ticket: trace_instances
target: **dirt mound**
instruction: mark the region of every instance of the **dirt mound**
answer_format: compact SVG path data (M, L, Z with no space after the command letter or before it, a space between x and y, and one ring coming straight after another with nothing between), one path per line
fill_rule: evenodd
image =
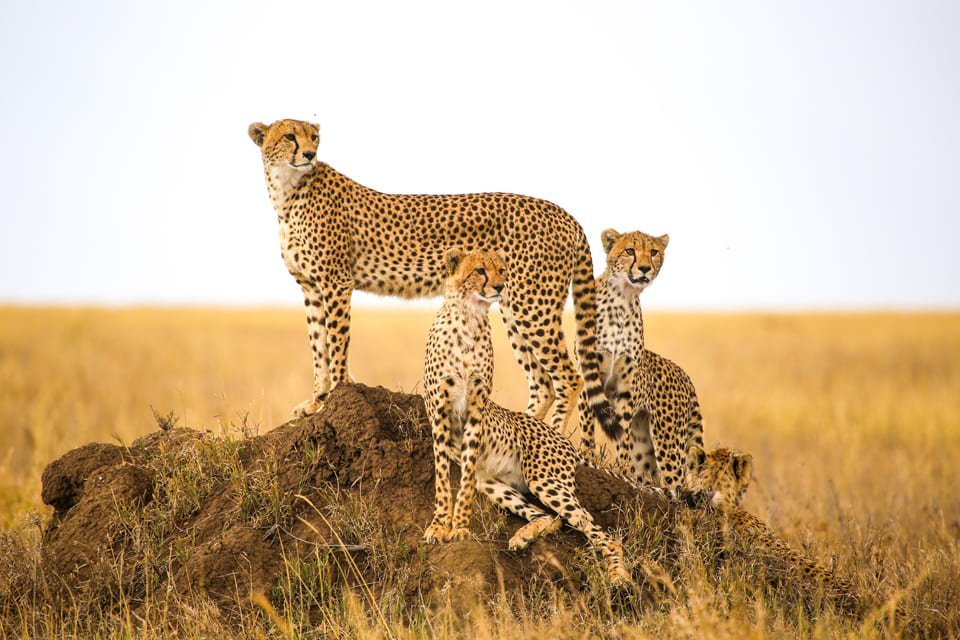
M582 591L601 582L599 565L580 534L566 528L519 553L507 551L507 540L524 522L484 506L474 522L475 540L435 546L420 543L433 509L433 471L431 439L421 397L355 384L340 384L321 413L286 424L260 437L230 441L183 429L157 431L126 448L94 443L73 451L49 465L43 475L43 500L57 510L44 532L42 565L49 591L76 601L79 594L93 596L102 608L121 599L135 607L151 592L205 593L225 609L257 592L271 595L312 585L324 593L350 587L379 602L392 598L416 605L443 597L462 602L481 600L497 593L525 593L544 588ZM697 564L713 575L734 556L747 559L739 567L764 584L783 580L784 571L750 555L749 544L731 544L718 514L663 500L587 467L577 475L579 498L601 525L622 533L628 559L643 558L634 573L639 585L647 583L651 567L663 568L672 581L679 582L694 548Z

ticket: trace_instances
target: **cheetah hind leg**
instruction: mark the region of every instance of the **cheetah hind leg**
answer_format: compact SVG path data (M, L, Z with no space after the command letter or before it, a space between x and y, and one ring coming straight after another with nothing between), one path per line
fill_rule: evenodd
M291 412L293 418L301 418L319 412L325 404L327 398L334 385L328 378L320 389L314 391L314 397L298 404ZM348 371L343 381L352 384L356 382L351 373Z
M530 483L530 489L538 498L557 512L572 527L582 532L596 549L600 551L604 561L608 578L613 585L618 586L633 585L633 579L624 562L622 544L608 534L595 524L591 515L579 502L574 494L572 482L549 478L538 483Z
M526 548L537 538L549 535L555 532L561 528L563 523L562 519L558 516L552 516L546 515L530 522L519 529L515 533L511 538L508 544L509 550L521 550Z
M552 380L538 363L524 337L517 325L508 299L503 298L501 302L501 309L509 340L516 359L520 367L524 370L528 386L528 403L524 413L544 421L555 400L555 393Z
M478 483L478 489L500 508L513 513L529 521L512 536L508 544L510 550L521 550L525 548L537 538L554 532L562 526L562 520L557 517L551 516L531 503L518 491L510 485L491 479L484 479Z

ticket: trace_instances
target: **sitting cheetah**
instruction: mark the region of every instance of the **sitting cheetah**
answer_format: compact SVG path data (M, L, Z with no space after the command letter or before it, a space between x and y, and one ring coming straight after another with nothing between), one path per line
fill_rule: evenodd
M627 473L638 481L663 487L675 495L682 485L686 457L685 450L693 446L702 447L702 420L694 386L687 374L675 363L645 348L640 293L658 276L670 236L653 237L638 231L622 234L608 228L600 237L607 256L607 268L597 280L598 300L598 349L605 392L622 425L629 425L625 437L617 443L618 459ZM595 446L593 420L585 411L587 398L581 399L582 448L591 452Z
M601 552L612 580L618 583L630 582L630 576L624 567L621 544L603 531L578 501L575 494L575 472L586 461L560 432L536 418L504 409L489 399L493 370L493 355L488 310L504 289L504 258L491 252L464 253L453 248L444 255L448 270L444 301L428 336L424 380L425 402L433 433L436 501L435 514L423 537L428 543L466 539L475 495L478 488L499 506L530 521L509 540L510 549L523 549L539 536L557 530L564 521L584 533ZM461 461L461 481L455 505L451 505L450 461ZM560 515L549 515L523 495L528 491Z
M840 603L845 609L852 610L862 608L861 597L850 582L785 542L763 521L740 507L744 493L748 487L752 476L752 459L749 454L737 453L722 448L706 453L698 444L688 448L687 469L685 488L693 501L705 503L708 507L720 509L724 512L728 529L736 534L739 539L758 555L772 556L780 560L788 570L797 572L803 577L821 586L825 594Z
M553 422L559 428L565 424L585 383L589 405L611 437L621 435L600 385L594 344L596 298L590 249L582 228L568 213L552 203L531 197L499 193L460 195L392 195L378 192L357 183L316 158L320 132L315 124L293 120L281 120L269 125L257 122L249 125L248 134L261 150L267 187L279 220L281 251L285 265L303 290L313 361L313 396L294 410L297 416L317 411L332 386L348 377L347 357L350 335L350 305L353 289L407 298L440 294L444 278L441 256L448 247L508 251L513 276L501 294L501 308L515 356L526 373L530 392L527 412L543 420L555 399ZM577 348L584 378L580 377L569 356L561 327L561 315L571 282L577 325Z

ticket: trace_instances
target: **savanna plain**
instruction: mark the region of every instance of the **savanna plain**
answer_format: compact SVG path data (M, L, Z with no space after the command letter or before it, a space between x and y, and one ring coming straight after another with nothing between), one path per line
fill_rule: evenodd
M699 638L959 636L960 621L960 313L687 314L647 312L647 346L684 366L696 384L704 416L706 445L736 448L754 455L754 480L743 504L794 546L809 553L879 599L909 605L916 623L908 629L843 618L834 612L781 607L753 584L694 580L639 611L596 606L596 596L558 598L522 607L480 607L465 617L439 604L411 618L364 605L349 592L324 615L324 637L688 637ZM313 632L285 607L264 601L247 607L239 619L222 617L201 597L173 604L156 592L152 611L179 611L142 618L121 607L92 617L78 609L52 607L40 597L10 603L11 583L30 578L39 561L41 533L52 511L39 500L43 467L72 448L94 441L128 444L168 421L237 441L287 422L290 412L310 391L309 350L300 309L0 308L0 605L2 637L300 637ZM432 311L354 309L350 365L356 381L416 393L422 377L422 355ZM525 406L526 388L495 309L495 400L518 411Z

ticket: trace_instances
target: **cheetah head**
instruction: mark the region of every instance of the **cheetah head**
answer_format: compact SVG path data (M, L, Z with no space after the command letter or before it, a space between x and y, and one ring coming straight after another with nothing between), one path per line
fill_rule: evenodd
M621 234L613 229L607 229L601 233L602 246L607 255L607 271L613 282L626 291L631 291L638 294L646 288L658 274L663 262L665 250L669 241L669 235L654 237L638 231Z
M264 162L268 167L302 173L312 170L316 162L316 155L319 139L319 126L306 122L286 119L277 121L269 125L258 122L251 124L248 129L248 135L261 149Z
M752 455L744 453L735 452L725 448L719 448L707 453L699 445L692 445L687 452L687 471L685 479L685 489L690 492L704 495L713 507L739 506L752 478Z
M506 262L504 254L491 251L479 251L465 252L458 248L452 248L443 253L448 275L446 282L446 295L458 295L469 305L479 310L486 311L492 303L499 300L505 285Z

